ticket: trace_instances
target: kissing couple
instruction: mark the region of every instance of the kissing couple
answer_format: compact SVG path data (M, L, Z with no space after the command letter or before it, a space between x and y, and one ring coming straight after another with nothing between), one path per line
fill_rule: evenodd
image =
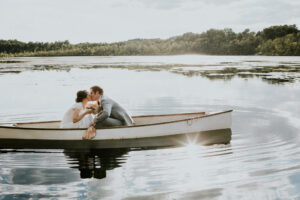
M124 108L115 101L104 94L104 90L98 86L94 86L90 88L90 94L87 90L82 90L77 92L76 103L71 106L66 112L63 117L60 127L63 128L89 128L86 132L83 137L83 139L90 139L94 137L96 133L96 129L105 127L120 126L130 126L134 125L134 121ZM96 104L87 103L91 101L95 101L98 103Z

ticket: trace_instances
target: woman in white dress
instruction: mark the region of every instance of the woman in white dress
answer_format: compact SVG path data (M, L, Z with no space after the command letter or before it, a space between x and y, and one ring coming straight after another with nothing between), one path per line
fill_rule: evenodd
M66 112L63 117L60 127L63 128L88 128L93 120L91 113L94 111L90 109L86 109L86 106L89 100L90 102L91 100L89 93L85 90L81 90L83 91L78 91L77 94L76 103L71 106Z

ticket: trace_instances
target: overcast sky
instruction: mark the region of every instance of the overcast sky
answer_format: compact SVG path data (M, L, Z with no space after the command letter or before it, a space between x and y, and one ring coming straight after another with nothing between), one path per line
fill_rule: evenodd
M296 24L300 29L300 0L0 0L0 39L15 39L26 42L31 41L57 41L68 40L72 43L87 42L109 42L124 41L137 38L160 38L165 39L172 36L180 35L187 32L201 33L211 28L221 29L226 28L231 28L236 32L240 32L247 28L255 32L269 26L275 25L292 24Z

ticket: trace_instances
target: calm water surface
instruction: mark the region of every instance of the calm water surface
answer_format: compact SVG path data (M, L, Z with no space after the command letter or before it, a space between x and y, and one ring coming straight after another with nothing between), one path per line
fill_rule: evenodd
M1 149L0 154L0 199L157 199L300 199L300 74L297 70L300 66L300 57L210 56L141 56L139 57L61 57L39 58L11 58L0 61L0 123L54 120L60 119L64 112L74 101L76 91L95 85L101 85L107 94L122 104L128 111L134 115L224 110L233 109L232 139L229 145L220 144L207 146L188 144L182 147L151 149L113 149L82 151L74 151L67 149L49 150L45 149L35 150ZM224 74L217 71L228 68L245 69L273 69L268 71L258 72L250 71L246 75L231 73ZM211 70L218 75L212 77Z

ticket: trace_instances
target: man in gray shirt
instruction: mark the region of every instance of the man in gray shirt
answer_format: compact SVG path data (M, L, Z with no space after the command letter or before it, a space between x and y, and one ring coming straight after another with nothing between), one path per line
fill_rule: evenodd
M91 99L98 102L98 105L102 104L101 105L103 109L99 114L97 114L92 124L96 129L98 128L114 126L120 126L124 125L127 126L131 126L135 123L134 122L130 115L128 114L124 108L120 106L117 102L110 98L105 95L104 96L104 92L102 88L98 86L94 86L90 88L90 91Z

